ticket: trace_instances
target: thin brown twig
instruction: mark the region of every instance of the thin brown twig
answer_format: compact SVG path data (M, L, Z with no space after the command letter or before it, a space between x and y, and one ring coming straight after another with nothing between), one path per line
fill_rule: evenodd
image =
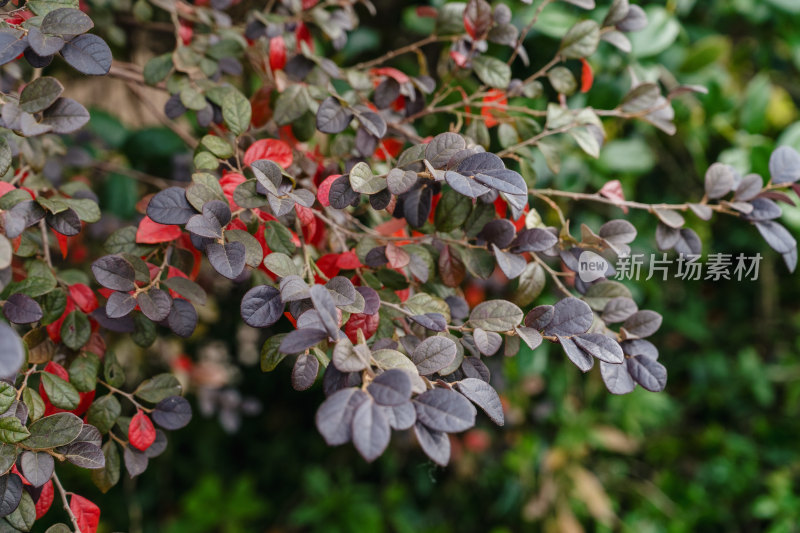
M565 133L571 129L579 125L574 123L559 128L550 130L545 130L538 134L524 141L508 147L496 154L500 157L506 157L523 147L535 145L544 138L550 136L562 133Z
M520 33L518 39L511 56L507 62L510 65L518 55L519 50L528 34L535 24L544 8L554 0L543 0L536 10L532 19L524 29Z
M133 394L121 390L109 384L102 380L98 379L97 382L102 385L108 389L112 392L120 395L128 399L132 404L139 409L148 413L152 412L153 410L142 405L135 399Z
M67 498L67 493L64 489L55 471L54 470L51 477L54 483L60 494L64 508L69 516L74 528L74 533L82 533L77 518L72 511L69 505Z
M49 241L45 219L41 219L39 223L41 234L42 242L42 246L44 258L48 266L52 269L53 265L50 251L49 246Z
M162 189L172 186L185 186L190 184L190 183L153 176L135 169L129 168L107 161L96 161L91 164L92 168L105 172L119 173L145 183L153 185Z
M559 273L554 270L543 260L535 253L531 253L531 255L536 262L549 274L551 278L554 282L559 290L568 297L572 295L571 291L566 287L560 279Z
M157 119L165 126L171 130L183 140L188 146L194 150L199 142L190 134L179 127L178 128L177 124L167 118L142 92L142 88L132 82L126 82L127 86L131 91L150 112Z
M437 42L450 41L454 39L454 36L440 36L432 34L427 37L398 49L392 50L377 58L356 64L352 68L359 70L373 67L389 61L398 56L406 53L413 52L424 46Z

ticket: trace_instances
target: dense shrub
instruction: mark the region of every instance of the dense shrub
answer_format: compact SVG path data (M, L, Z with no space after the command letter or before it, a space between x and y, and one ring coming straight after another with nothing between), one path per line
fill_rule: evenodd
M7 65L2 106L0 270L5 321L1 321L0 456L3 462L0 513L12 528L27 530L60 497L75 531L95 531L101 510L86 498L66 492L54 470L55 459L92 470L93 482L105 492L118 483L123 469L137 477L167 446L166 432L186 426L192 415L177 378L165 372L132 384L111 347L125 338L144 348L166 335L193 336L210 287L225 279L247 290L238 299L242 322L265 331L260 368L268 372L290 357L292 386L302 392L321 379L326 398L317 411L316 426L328 445L351 443L368 462L382 455L394 431L410 430L433 463L448 464L451 434L472 428L479 408L495 423L504 424L504 410L483 357L515 356L523 343L533 351L544 341L559 345L569 360L586 373L598 362L603 381L612 394L664 390L668 374L649 338L661 326L661 314L639 309L628 287L614 278L628 269L636 228L623 218L574 229L566 202L590 202L649 212L659 221L654 239L662 253L674 250L682 261L701 254L701 238L686 225L685 213L708 221L716 212L750 222L793 271L797 261L796 240L776 220L800 176L800 154L784 146L771 153L768 180L717 162L705 174L704 195L686 203L643 203L627 200L617 179L590 193L537 188L533 160L541 158L557 174L564 154L578 149L596 159L606 139L605 123L642 120L666 133L675 133L673 101L705 90L630 74L630 89L608 109L585 105L595 86L591 57L599 47L614 47L622 57L632 48L627 35L647 27L646 11L623 0L596 9L593 0L569 0L583 16L555 42L550 57L530 56L522 41L550 0L541 1L523 31L511 24L511 8L482 0L418 8L416 16L434 18L434 32L421 40L352 66L332 60L358 25L356 2L269 2L265 10L224 1L195 4L153 2L165 14L137 1L135 15L174 23L175 49L151 59L141 68L113 61L110 47L92 31L93 20L74 3L33 0L8 12L0 36L0 62ZM143 178L139 223L114 230L97 257L81 237L104 218L93 182L79 173L86 161L70 161L68 149L90 116L81 103L63 96L61 60L85 75L110 75L168 92L163 120L194 150L190 180ZM497 281L497 298L476 298L475 279ZM413 69L389 65L406 54L418 57ZM557 298L551 305L539 302L548 283Z

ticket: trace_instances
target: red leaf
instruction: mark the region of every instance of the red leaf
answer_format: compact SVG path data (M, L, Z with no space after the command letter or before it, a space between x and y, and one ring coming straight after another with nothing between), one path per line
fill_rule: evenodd
M156 438L156 431L149 417L143 411L138 411L130 421L128 435L130 444L139 450L144 451L152 445Z
M13 185L9 183L4 181L0 181L0 197L13 190L17 188Z
M484 119L485 125L490 128L498 124L498 121L496 117L503 114L507 108L508 101L506 95L502 90L496 89L491 89L483 99L483 104L481 108L481 115Z
M312 210L309 208L296 204L295 208L299 221L300 219L304 239L307 243L311 241L316 232L317 226L317 220Z
M473 40L482 40L492 23L492 13L491 6L484 0L470 0L464 10L463 19L466 31L471 36Z
M771 199L776 201L785 203L795 207L794 201L787 194L777 191L766 191L759 194L758 197Z
M333 174L325 179L319 186L317 192L317 198L321 205L326 207L330 206L329 198L329 194L331 186L334 181L342 175L340 174Z
M310 31L306 25L302 22L297 25L295 32L296 46L296 51L300 52L301 50L300 46L301 42L305 42L309 48L313 51L313 42Z
M339 254L326 254L317 259L316 264L319 269L329 278L331 278L339 274L340 268L338 265Z
M457 51L452 50L448 53L458 67L464 68L467 64L468 60L467 56Z
M383 67L381 68L375 68L370 71L371 75L376 76L387 76L392 78L399 83L402 84L409 82L410 80L409 76L403 72L395 68L391 67Z
M285 169L291 165L293 160L292 148L286 142L276 139L262 139L252 144L245 153L244 158L244 163L249 166L255 161L263 159L271 160L280 166Z
M233 197L236 187L247 180L244 176L238 173L226 173L219 181L221 187L226 198L229 202L231 209L236 211L240 207L234 202Z
M80 392L79 395L80 399L78 407L70 412L80 417L84 415L88 410L91 406L95 397L96 391L93 390L88 392ZM60 408L57 412L61 412Z
M585 58L581 58L582 65L581 88L581 93L587 93L591 88L593 84L594 78L594 74L591 66Z
M15 463L11 468L11 472L19 476L22 481L23 485L27 485L30 486L31 484L22 474L17 467Z
M340 269L345 270L350 270L358 268L362 266L360 261L359 261L358 257L354 251L349 251L339 254L337 261L337 265Z
M181 236L182 232L180 227L176 225L165 225L157 223L148 217L145 217L139 224L136 236L136 242L143 244L154 244L176 240Z
M374 155L379 161L386 161L387 155L393 158L397 157L404 146L403 142L393 138L388 138L381 141L381 142L376 149Z
M391 242L387 244L385 254L389 262L389 267L396 269L400 269L408 265L410 258L408 253L400 247Z
M270 97L272 93L271 89L261 88L251 99L252 115L251 124L256 127L260 127L267 123L271 118L273 113L270 104Z
M42 382L39 385L39 393L45 404L45 416L49 416L56 413L65 412L70 412L78 416L82 416L92 404L95 397L95 391L83 392L79 393L80 403L74 410L70 411L58 408L52 405L45 391ZM57 363L50 361L43 370L69 382L69 376L68 372L64 367ZM63 319L63 317L56 323L60 323ZM71 304L71 299L67 302ZM65 315L69 313L68 310Z
M410 294L410 288L407 287L407 288L399 290L394 291L396 295L397 295L401 302L405 302L408 298Z
M59 364L51 361L46 366L44 371L68 381L69 378L67 370ZM48 415L53 414L57 412L57 408L51 403L42 383L40 381L39 388L39 393L45 404L45 414ZM58 322L59 324L63 320L63 316Z
M184 46L187 46L191 43L193 35L193 29L191 23L181 20L179 27L179 36Z
M69 380L68 371L61 365L51 360L45 367L44 371L51 374L61 378L65 380Z
M375 313L374 315L369 315L361 313L352 314L352 315L345 325L344 331L353 344L358 342L357 333L359 329L363 332L365 339L371 338L377 331L379 320L379 313Z
M470 17L468 17L466 10L463 17L465 28L468 34L474 39L476 39L476 29Z
M416 14L418 17L431 18L437 19L438 15L438 11L436 8L429 6L418 6L416 9Z
M625 198L621 183L618 179L609 181L600 189L599 194L615 202L624 202ZM625 206L620 206L624 213L628 213L628 208Z
M49 336L52 341L56 343L60 343L61 339L60 333L60 329L64 319L70 312L74 310L75 305L71 298L67 297L67 302L64 313L62 315L59 319L46 326L47 331Z
M72 493L70 501L70 509L77 520L78 527L82 533L96 533L99 524L100 510L98 506L89 500L79 495Z
M39 498L35 504L36 516L37 520L43 517L49 509L54 499L54 490L52 481L48 480L43 486Z
M67 258L68 252L68 237L59 233L54 231L59 247L63 260Z
M270 68L274 71L283 69L287 62L285 42L283 36L278 36L270 39L269 44L269 58Z
M393 218L386 222L379 224L374 230L383 236L391 236L396 234L396 232L403 230L407 227L407 221L404 219L395 219ZM401 236L400 234L395 236Z
M69 286L69 292L70 296L81 311L88 314L98 308L98 301L93 291L85 284L78 283Z
M88 342L83 348L85 351L93 353L101 357L105 354L106 350L106 346L105 341L101 334L97 331L93 331Z

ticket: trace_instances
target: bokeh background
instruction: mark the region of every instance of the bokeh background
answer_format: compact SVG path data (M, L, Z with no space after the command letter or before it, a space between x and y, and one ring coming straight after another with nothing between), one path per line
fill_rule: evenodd
M760 275L756 282L641 281L629 284L641 307L662 311L665 322L654 340L670 373L666 392L655 394L639 389L623 398L608 394L596 369L584 376L557 350L523 348L516 358L492 357L493 380L507 402L507 427L495 429L486 418L454 444L454 461L448 469L434 467L409 438L394 438L389 451L373 464L366 464L350 446L328 449L314 427L314 412L324 396L318 386L302 394L291 390L288 363L267 374L259 369L260 333L240 328L236 300L244 288L218 284L214 307L203 312L209 324L183 346L164 338L148 353L117 346L118 356L146 373L170 367L186 377L197 416L144 475L103 496L77 471L67 484L101 505L103 531L186 533L225 532L423 533L628 531L633 532L800 532L800 284L748 223L726 218L703 223L692 217L691 226L703 237L705 253L763 253ZM677 135L670 137L643 123L606 122L609 140L597 162L571 150L556 177L537 159L537 185L593 192L610 179L621 179L627 198L648 202L699 200L706 166L718 160L767 176L768 155L778 143L800 148L800 0L668 0L636 3L646 8L651 26L633 36L634 51L628 58L604 44L591 59L597 77L587 105L613 108L630 86L629 68L707 87L710 93L676 102ZM87 162L86 151L102 162L92 175L102 184L104 208L116 213L122 225L136 216L136 198L147 186L131 169L170 179L187 179L191 157L183 143L119 86L94 80L70 94L95 108L90 126L69 153L76 166ZM372 18L363 10L362 25L333 59L347 65L425 36L432 29L405 1L375 1L381 15ZM118 13L143 6L116 0L96 6L98 14L109 13L97 28L118 45L118 56L136 62L170 47L169 34L143 32ZM525 43L535 67L551 57L558 39L582 12L563 1L547 7ZM623 215L616 208L571 205L572 228ZM655 221L645 213L630 213L629 218L641 231L635 245L644 252L654 249ZM800 209L786 207L783 221L800 236ZM520 28L531 18L534 6L514 5L515 22ZM423 134L446 129L446 118L422 123ZM533 204L546 217L551 215L543 205ZM477 287L490 295L497 286Z

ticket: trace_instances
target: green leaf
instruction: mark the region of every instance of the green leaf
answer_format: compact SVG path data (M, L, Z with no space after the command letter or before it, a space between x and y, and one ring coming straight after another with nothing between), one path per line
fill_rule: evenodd
M261 265L263 257L263 250L257 239L248 232L244 230L226 230L225 235L228 242L241 242L245 247L245 261L247 265L255 268Z
M43 416L46 408L45 404L39 393L29 387L26 387L23 392L22 398L24 403L27 407L29 412L29 416L33 421L37 420Z
M480 80L488 86L504 89L508 87L511 79L511 69L504 61L490 56L479 56L473 59L473 69Z
M5 175L11 167L13 160L13 155L10 146L6 137L4 136L0 136L0 176Z
M115 424L121 413L121 406L118 399L111 393L101 397L93 402L87 413L87 422L95 427L103 434L107 433Z
M172 53L167 53L150 59L145 65L143 72L143 76L146 83L150 85L155 85L166 78L172 70L173 66Z
M212 154L220 159L228 159L234 155L233 149L229 142L219 136L213 135L205 135L201 140L201 145L210 151Z
M94 200L87 198L67 198L63 200L65 204L76 212L80 220L89 223L94 223L99 221L101 217L100 209L98 205Z
M29 428L30 436L23 441L23 445L32 449L47 449L68 444L77 438L83 426L81 419L72 413L59 413L42 418L31 424Z
M576 142L583 151L595 159L599 158L601 146L598 140L587 125L586 127L572 128L568 133Z
M638 58L654 56L668 49L676 40L681 33L682 27L672 10L668 10L661 6L651 5L645 10L648 22L647 29L629 34L628 36L632 44L633 55Z
M437 230L445 232L449 232L462 227L472 210L472 202L470 198L460 194L454 190L449 188L443 191L441 198L437 206L434 217L434 222Z
M44 371L41 375L41 381L48 398L53 405L59 408L67 410L73 410L79 405L80 399L78 391L68 382L59 377Z
M261 370L264 372L272 372L278 365L288 354L279 351L280 343L287 334L280 334L269 337L262 347L261 352Z
M234 89L227 92L222 101L222 109L223 119L226 125L231 132L238 136L245 132L249 128L252 114L251 106L249 100L239 91Z
M22 110L28 113L37 113L42 111L54 103L64 91L64 87L56 78L45 76L37 79L26 85L20 95L19 105Z
M472 311L470 315L469 321L474 327L478 327L487 331L503 332L512 330L521 323L523 316L522 310L513 303L503 300L490 300L478 304Z
M558 93L570 96L577 90L578 86L577 82L573 74L568 68L561 66L557 66L550 70L547 75L550 82L553 87Z
M155 342L157 335L156 326L154 322L142 314L137 313L133 315L134 327L134 331L130 334L133 341L139 346L143 348L146 348L150 346Z
M11 384L4 382L0 382L0 414L6 413L16 399L16 390Z
M494 271L495 265L495 259L491 252L482 248L468 248L454 248L458 252L461 259L471 274L481 279L488 279Z
M209 173L201 172L192 175L193 184L186 189L186 197L190 204L198 211L202 211L203 205L208 202L214 200L227 201L220 185L217 177Z
M87 316L79 310L75 310L68 314L65 318L61 326L60 331L63 343L72 350L77 350L87 343L91 335L91 326Z
M596 51L600 38L600 29L598 23L592 20L584 20L575 24L566 34L561 44L560 51L561 55L567 58L575 59L588 57Z
M30 434L28 428L25 427L16 416L9 416L0 418L0 441L9 444L14 444L26 439Z
M273 118L277 125L282 126L293 122L301 118L305 113L311 109L311 98L306 87L300 84L290 84L284 92L280 94L275 103Z
M19 504L15 510L4 519L19 531L30 531L36 519L36 511L35 504L29 492L23 491L21 499Z
M79 0L32 0L26 4L37 16L44 16L56 9L68 7L75 8L79 7Z
M257 208L262 207L268 204L268 200L266 196L258 192L258 179L251 179L239 184L234 191L234 202L241 207L248 208Z
M209 152L205 151L200 151L194 156L193 161L194 165L197 170L216 170L219 166L219 161L214 155Z
M518 290L514 292L513 298L515 303L520 306L526 306L532 303L540 295L544 288L546 283L546 275L542 266L534 262L527 264L519 278Z
M119 387L125 382L124 371L121 365L119 364L113 351L107 351L104 357L104 374L105 382L114 387Z
M42 20L40 28L43 33L55 35L79 35L85 33L94 27L94 24L89 16L84 13L79 9L62 7L51 11L47 13Z
M442 314L448 323L451 319L450 309L445 300L426 293L417 293L406 301L404 305L411 312L415 315L423 315L429 313L435 313Z
M69 368L69 375L70 381L76 388L79 392L87 392L95 390L97 377L100 366L100 360L98 356L92 353L88 352L80 355L74 359Z
M44 533L72 533L72 530L67 525L59 523L52 526L47 529Z
M18 449L16 445L0 443L0 474L5 474L10 470L16 461L18 452Z
M109 440L102 446L102 450L105 457L105 466L100 469L92 470L91 474L92 480L99 489L105 493L118 483L120 477L121 467L121 459L117 445L113 440Z
M350 170L349 178L352 189L357 192L367 194L374 194L381 191L387 187L386 177L375 175L367 164L363 162L359 162Z
M632 298L631 292L624 284L612 280L608 280L590 286L583 299L594 311L602 312L608 302L616 297Z
M141 383L134 393L136 397L151 403L156 403L168 397L180 395L181 391L181 386L178 380L171 374L164 373L155 376Z
M204 94L188 84L181 89L179 95L180 101L187 109L194 110L200 110L205 108L207 104Z
M464 224L464 231L468 237L475 237L483 228L486 224L495 219L496 215L495 210L493 205L478 201Z
M0 268L4 269L10 266L11 262L13 259L13 251L11 243L5 235L2 235L2 239L0 239Z
M187 278L176 276L160 282L168 288L194 303L200 305L205 305L207 298L206 292L201 286Z
M283 253L273 252L264 259L264 266L273 273L281 277L285 277L294 274L299 275L300 271L290 257Z
M292 236L288 229L279 222L274 220L266 222L265 236L268 247L274 252L283 253L289 256L295 253L296 247L293 241Z

